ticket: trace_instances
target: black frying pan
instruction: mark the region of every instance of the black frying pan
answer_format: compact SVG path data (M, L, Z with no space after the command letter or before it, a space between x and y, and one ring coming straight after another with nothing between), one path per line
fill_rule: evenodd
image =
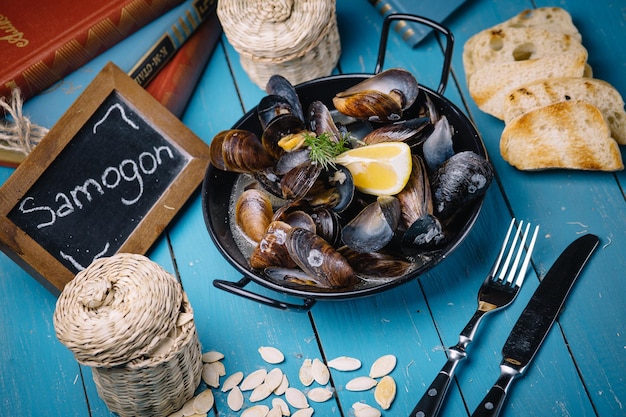
M277 308L307 310L318 300L339 300L375 294L411 280L435 266L449 255L463 240L475 222L482 205L482 198L469 205L456 215L454 221L447 226L452 237L446 246L434 253L429 261L402 277L386 282L369 282L354 288L336 289L320 289L312 287L291 287L271 280L249 266L247 259L242 255L232 235L229 220L229 203L234 184L240 174L223 171L209 165L204 179L202 193L204 217L210 236L220 252L243 276L238 282L213 280L215 287ZM442 115L446 116L455 130L454 145L455 152L470 150L486 158L487 154L479 134L469 119L452 103L442 96L446 86L451 62L453 43L453 36L446 28L426 18L403 14L395 14L387 17L384 21L375 74L381 71L385 53L389 27L392 20L408 20L424 24L446 36L446 47L441 80L437 92L420 85L421 92L429 96ZM348 74L325 77L300 84L295 87L305 110L313 100L321 100L329 109L333 109L332 100L336 93L344 90L372 76L374 74ZM252 281L278 292L305 299L302 305L283 302L249 291L243 288ZM235 124L234 128L249 130L260 134L261 130L255 107L246 114ZM405 117L411 117L411 112L416 113L418 108L406 110Z

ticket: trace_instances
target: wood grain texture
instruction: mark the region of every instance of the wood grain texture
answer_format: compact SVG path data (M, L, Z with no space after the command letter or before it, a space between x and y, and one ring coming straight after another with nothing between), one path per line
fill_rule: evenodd
M508 18L534 4L529 1L469 0L446 21L456 38L452 74L445 97L466 111L480 131L498 176L486 196L480 216L464 242L442 263L414 281L380 294L342 302L318 302L309 313L276 310L216 289L211 282L215 278L237 281L241 275L221 257L206 231L199 192L193 195L148 255L173 273L178 273L193 306L202 348L223 351L227 373L268 367L257 353L258 346L271 345L281 348L287 359L280 366L298 388L297 372L303 358L332 358L343 354L358 357L364 365L360 371L331 373L336 398L316 407L316 415L348 416L355 400L375 405L372 391L357 393L345 390L348 379L367 373L374 358L393 352L399 360L392 374L398 385L397 399L385 416L407 415L446 359L444 347L454 344L461 329L476 308L476 292L490 266L511 216L542 225L528 276L517 301L508 308L485 319L469 349L471 357L462 363L440 416L468 416L497 378L501 347L528 299L560 252L581 233L596 233L603 241L578 280L558 321L525 376L516 382L502 412L503 417L593 416L610 417L623 414L626 401L623 298L626 293L624 246L626 238L626 206L623 189L624 173L610 174L569 171L519 172L500 157L498 143L503 123L479 111L468 95L461 59L462 44L476 32ZM108 417L112 415L98 397L89 368L79 367L70 354L55 338L51 320L55 299L25 272L0 253L0 329L4 337L0 343L0 397L5 410L17 410L12 415ZM207 144L218 131L231 127L245 112L255 106L264 93L245 74L232 47L223 37L202 77L183 117L184 123ZM622 5L608 0L591 6L581 1L565 0L558 4L571 12L589 50L596 75L613 83L624 95L626 79L621 76L626 62ZM343 54L337 73L371 73L374 68L382 22L375 9L362 0L341 0L336 5ZM432 88L438 84L442 53L436 39L429 39L413 51L397 36L391 36L384 67L404 66L413 72L421 83ZM221 417L241 414L228 411L224 394L216 392L216 409ZM251 290L289 301L294 300L253 284ZM0 181L5 182L12 170L0 168Z

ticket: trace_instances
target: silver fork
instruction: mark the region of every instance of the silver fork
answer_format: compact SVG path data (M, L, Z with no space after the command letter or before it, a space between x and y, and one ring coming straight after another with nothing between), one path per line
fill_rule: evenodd
M411 413L409 417L434 417L438 415L458 364L467 356L466 349L473 339L479 324L486 314L499 310L511 304L515 299L524 280L538 232L539 226L535 228L521 265L520 262L531 225L527 224L522 236L522 221L516 228L515 219L512 219L499 253L489 273L478 292L478 307L474 314L460 334L458 343L448 349L448 360L435 378ZM509 243L512 232L515 234ZM508 252L503 261L508 246Z

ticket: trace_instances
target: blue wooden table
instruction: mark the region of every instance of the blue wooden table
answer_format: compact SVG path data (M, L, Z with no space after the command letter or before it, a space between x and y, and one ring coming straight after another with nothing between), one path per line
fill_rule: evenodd
M532 260L532 268L516 302L504 311L487 317L470 349L470 357L460 367L441 416L469 415L496 379L503 341L536 287L563 248L582 233L594 233L601 238L600 246L579 278L558 321L525 376L517 382L503 409L503 416L626 416L626 233L625 174L571 171L519 172L500 157L498 141L504 124L478 110L468 94L461 58L462 45L473 34L517 14L524 8L558 5L569 11L580 31L596 78L605 79L626 95L626 1L608 0L591 3L580 0L544 1L469 0L445 22L456 38L451 75L445 95L473 120L481 134L498 177L489 190L477 222L460 247L441 264L419 278L391 290L368 297L342 301L317 302L309 312L282 311L219 290L212 286L212 279L239 280L240 274L219 255L204 225L200 193L195 194L147 255L173 273L177 273L190 299L203 349L222 351L227 372L251 372L266 365L256 350L261 346L276 346L287 356L281 367L295 387L303 388L298 379L298 369L305 358L331 359L343 355L357 357L364 365L359 372L332 372L333 399L313 406L319 416L352 416L351 405L359 400L375 405L372 391L352 392L345 389L346 381L367 372L373 360L385 354L394 354L399 362L391 374L397 383L397 396L386 416L407 416L446 359L445 347L455 344L459 332L476 307L475 295L495 255L504 230L513 216L542 226ZM79 365L68 350L56 339L52 322L56 298L6 256L0 253L0 416L107 416L112 415L97 394L90 369ZM214 134L231 126L264 95L241 69L237 54L224 37L211 59L182 120L203 140L209 143ZM342 50L337 73L371 73L374 69L382 19L365 0L337 0L337 14ZM423 84L436 89L442 60L440 44L431 36L414 51L393 34L389 41L385 67L405 67ZM226 396L216 390L215 416L236 416L226 405ZM12 169L1 168L1 182L11 175ZM255 291L272 296L271 291L252 284ZM49 114L30 114L36 124Z

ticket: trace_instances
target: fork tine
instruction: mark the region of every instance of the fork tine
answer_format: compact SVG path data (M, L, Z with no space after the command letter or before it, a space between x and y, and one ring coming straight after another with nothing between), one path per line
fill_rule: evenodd
M510 262L512 257L515 252L516 246L517 248L518 236L521 232L521 227L524 221L520 221L519 227L515 227L515 233L512 238L504 264L500 270L500 274L496 277L494 273L494 278L500 281L503 281L509 269ZM504 247L509 244L508 239L508 233L506 239L504 243ZM515 220L513 218L511 227L515 226Z
M515 259L508 275L505 281L509 284L512 284L521 258L522 253L524 249L524 245L528 236L529 231L530 227L530 223L527 223L524 233L519 245ZM509 256L512 256L512 253L514 249L512 246ZM522 222L520 222L520 226L519 231L521 233ZM502 271L501 278L502 278L506 271Z
M521 267L517 278L515 282L515 286L521 286L525 278L527 269L531 258L531 254L532 254L539 229L538 224L535 228L531 241L528 247L525 258Z
M515 218L513 218L510 224L505 237L499 253L489 273L489 277L495 277L497 271L499 267L506 249L511 232L515 223Z

